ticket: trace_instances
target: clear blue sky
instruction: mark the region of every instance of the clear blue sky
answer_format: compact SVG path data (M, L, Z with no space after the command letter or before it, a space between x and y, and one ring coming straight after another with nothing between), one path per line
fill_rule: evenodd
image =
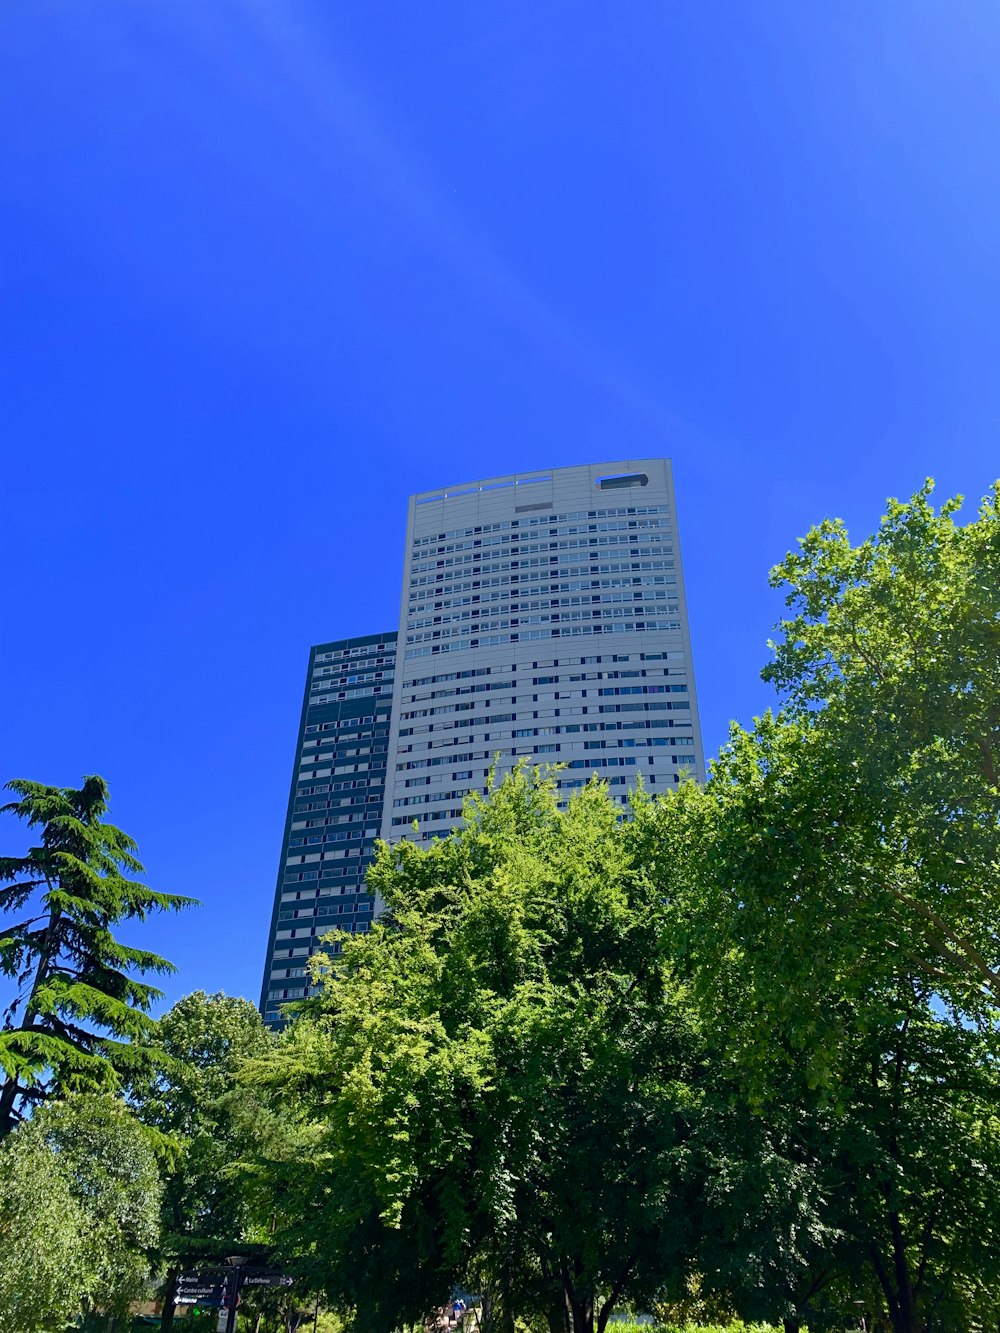
M396 623L406 495L479 475L659 453L674 458L703 721L710 751L770 700L758 677L778 607L766 571L815 520L837 513L860 535L877 522L886 495L912 492L928 474L974 501L1000 471L1000 12L993 0L684 2L556 0L324 3L294 0L5 0L0 11L0 302L4 528L1 774L71 784L93 771L110 781L116 820L137 838L153 885L201 897L201 911L145 928L143 938L180 964L170 997L199 986L257 996L308 645ZM21 830L0 824L3 850L20 850Z

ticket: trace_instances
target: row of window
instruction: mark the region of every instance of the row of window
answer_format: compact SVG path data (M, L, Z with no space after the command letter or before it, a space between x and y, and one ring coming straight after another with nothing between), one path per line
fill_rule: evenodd
M357 745L357 737L344 738L336 735L320 737L304 740L301 755L321 756L327 760L335 754L341 757L359 757L385 754L387 750L387 740L366 745Z
M644 578L638 575L601 578L586 577L559 579L550 574L550 583L540 579L538 587L526 587L519 582L517 587L510 586L487 592L458 589L454 594L432 602L430 598L439 597L441 590L428 590L421 596L410 598L409 617L429 611L444 611L463 606L486 605L496 602L505 603L514 597L575 592L630 589L636 592L648 587L668 587L676 589L677 577L672 574L652 574Z
M487 716L483 715L477 718L464 718L442 725L445 729L453 729L495 725L516 720L517 715L512 713L506 713ZM399 729L399 736L404 738L414 734L417 729L412 727L408 727ZM434 723L426 728L420 728L420 730L434 731Z
M337 778L347 774L368 774L372 775L384 773L385 758L378 763L373 764L366 761L344 764L338 762L335 766L319 767L313 768L307 771L305 765L310 762L331 765L330 758L325 759L305 760L297 778L298 782L311 781L316 778L330 776Z
M446 810L430 811L422 815L420 820L421 824L432 822L439 822L443 820L454 820L461 817L461 807ZM405 826L413 823L415 816L413 814L393 817L391 822L393 826Z
M470 711L482 706L482 700L436 704L429 707L416 708L401 713L401 720L405 722L428 717L444 717ZM656 685L614 686L601 687L596 692L597 697L678 693L687 693L688 685L683 682L675 684ZM543 704L554 701L579 700L588 698L588 689L563 689L541 697ZM509 703L516 706L520 697L522 705L541 701L538 692L530 695L512 696ZM559 683L559 677L539 677L537 683L546 684L554 682Z
M328 891L334 887L326 882L339 876L350 877L361 877L361 883L372 858L366 860L360 859L367 849L363 847L359 849L351 849L351 862L347 864L341 863L336 865L325 863L318 868L301 870L297 869L287 871L283 877L283 886L290 886L312 881L323 880L320 891Z
M307 906L293 907L284 907L279 910L279 920L303 920L326 916L371 916L374 910L371 902L359 897L337 902L319 899Z
M340 665L327 665L316 667L312 673L312 679L327 679L336 677L339 684L348 685L358 685L381 680L388 674L391 678L395 659L391 659L388 666L384 669L378 669L362 671L357 670L348 672Z
M384 774L380 774L377 782L372 782L369 789L349 795L329 796L325 799L304 801L297 798L293 813L296 820L300 821L302 817L310 812L333 810L342 811L349 810L354 818L360 818L365 812L365 806L370 811L371 806L379 801L384 787ZM301 821L291 824L293 829L305 826Z
M297 798L305 797L314 793L321 793L338 792L350 790L377 788L382 785L383 778L381 774L375 778L370 775L356 778L347 778L323 785L300 789L297 793ZM297 808L312 808L307 806Z
M359 730L354 735L354 729L375 721L372 717L349 717L341 719L322 723L309 724L304 728L305 734L312 734L330 731L339 732L339 738L363 739L383 737L388 736L388 727L380 727L370 731ZM387 711L384 716L387 721Z
M423 694L410 694L402 697L402 704L409 704L447 698L451 698L509 691L516 688L518 684L517 677L513 676L508 681L499 680L461 687L457 686L449 689L433 690ZM512 672L517 668L513 665L509 670Z
M479 621L475 624L457 624L451 627L408 633L406 639L407 644L417 644L432 640L448 640L460 635L477 633L486 634L496 631L545 624L570 624L581 621L603 621L634 616L652 616L676 611L676 605L659 607L644 603L625 606L608 606L604 604L586 610L542 613L526 615L505 615L492 620ZM451 619L466 621L467 613Z
M476 717L453 718L416 727L411 726L399 728L399 737L404 739L416 734L426 734L436 731L448 731L500 725L507 722L525 720L529 711L524 710L518 713L483 715ZM690 711L690 701L674 701L627 704L599 704L596 709L597 714L637 711L668 711L677 710ZM531 719L587 715L591 705L531 710ZM484 740L489 740L489 734L485 734Z
M538 531L514 530L501 533L472 535L454 540L427 544L430 549L417 549L426 539L414 544L414 552L418 557L439 556L467 550L478 550L501 546L514 547L545 536L540 523ZM611 532L660 530L670 532L669 520L657 518L622 518L617 520L567 523L558 516L549 516L544 522L550 538ZM529 545L522 549L532 549Z
M663 736L654 737L622 738L611 741L604 739L584 742L584 750L633 749L686 746L693 746L694 742L693 737ZM562 733L563 728L535 728L519 730L513 733L518 738ZM563 742L548 744L544 746L545 752L563 752ZM544 748L538 745L522 749L521 753L540 753ZM570 743L566 742L565 750L570 753L579 747L579 742ZM512 752L515 756L518 752L516 748Z
M364 835L363 828L351 829L332 831L317 839L329 844L351 841L360 841ZM303 862L306 857L292 854L285 862L289 865ZM306 840L303 837L289 840L289 848L296 848L304 844Z
M448 789L441 791L393 799L393 807L397 808L428 804L434 804L446 801L455 801L457 793L453 790ZM471 778L471 771L468 776Z
M464 537L516 528L530 528L546 524L585 519L637 516L669 513L669 506L668 505L623 506L582 511L576 511L521 520L516 519L452 530L415 539L412 544L414 550L430 544L458 537Z
M484 577L481 572L474 577L461 572L429 574L410 579L410 606L421 599L491 588L511 587L515 584L540 583L557 578L564 579L598 575L669 572L676 568L675 559L620 559L603 564L593 563L593 556L575 557L581 563L568 563L554 556L520 561L515 572L503 571Z
M377 803L381 798L381 790L374 790L369 793L322 802L310 803L301 808L297 808L294 813L298 815L312 809L342 809L353 806L356 810L348 816L313 818L293 822L291 826L293 830L319 826L325 823L339 823L351 818L361 818L365 814L364 807Z
M534 736L563 735L598 732L617 732L627 730L691 729L692 725L690 721L670 719L658 719L647 721L564 723L514 729L512 739ZM682 739L678 739L677 744L688 743Z
M435 612L419 617L411 617L407 623L407 630L424 629L431 626L463 624L478 620L483 628L494 628L494 623L488 618L539 610L554 610L565 607L596 607L609 605L628 604L634 612L645 609L640 603L666 602L668 606L655 609L675 613L679 610L675 591L644 589L598 593L570 594L554 597L540 597L514 601L496 606L470 605L470 609ZM414 641L411 634L406 642Z
M386 642L358 647L338 649L316 654L314 661L319 662L339 661L393 652L394 644L388 640Z
M533 670L541 668L566 668L580 666L630 662L634 659L642 662L683 659L683 652L657 652L630 654L591 655L580 657L566 657L533 661L530 666ZM407 689L489 675L517 671L517 663L508 666L488 666L415 678L405 683Z
M627 622L620 624L596 622L591 624L558 626L551 628L526 630L522 632L440 642L406 649L405 656L407 660L451 652L466 651L472 648L502 645L515 642L572 637L581 635L644 632L672 632L681 630L680 621L662 621L648 620L644 622Z
M452 807L444 810L429 810L419 816L419 825L447 820L455 821L461 817L461 808ZM556 785L560 790L577 788L586 785L590 780L590 774L584 777L575 778L556 774ZM391 822L394 827L400 828L413 824L416 817L413 813L393 816ZM630 781L630 775L609 776L604 779L608 786L626 786ZM645 780L652 785L656 785L655 775L650 774ZM667 781L680 782L679 775L675 774ZM584 765L592 770L596 767L592 762Z
M642 755L635 754L622 757L612 757L569 759L561 761L571 768L595 768L618 767L641 764L643 760ZM394 808L442 802L455 797L455 789L451 788L428 794L393 799ZM617 742L623 748L659 747L693 744L693 738L650 738L645 740ZM563 754L563 743L540 743L520 750L521 756L536 755ZM407 779L403 784L405 789L431 785L431 776ZM473 770L456 771L450 775L453 783L472 782ZM663 757L673 764L695 764L695 755L673 755ZM648 755L649 766L655 765L655 757ZM594 742L587 745L604 746L608 742ZM489 768L482 770L483 777L489 777ZM511 753L516 757L518 753L516 746Z
M391 683L384 686L367 687L360 689L327 693L310 698L310 706L330 704L359 698L391 694Z
M488 750L481 751L469 751L461 753L451 753L434 757L397 763L396 772L425 769L429 767L448 766L492 758L492 752Z
M415 576L448 569L460 570L467 566L479 565L482 572L492 573L521 568L523 564L531 564L524 558L559 551L587 551L595 555L603 548L628 547L630 554L656 556L673 553L669 533L635 533L623 535L573 538L527 543L520 547L512 547L501 560L481 551L463 555L457 555L422 561L412 567L411 574ZM637 547L640 540L655 545L651 547Z
M338 886L311 887L305 890L299 889L281 893L281 903L311 900L315 900L331 894L342 896L358 896L364 892L364 884L358 884L351 886L342 885Z

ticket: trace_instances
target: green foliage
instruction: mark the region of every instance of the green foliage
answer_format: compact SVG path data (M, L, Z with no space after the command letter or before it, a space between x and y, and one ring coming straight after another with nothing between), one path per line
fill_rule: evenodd
M772 574L772 583L786 588L791 617L783 622L773 664L764 673L786 696L784 716L795 725L795 763L807 779L800 801L794 784L785 796L800 812L824 793L822 833L812 844L835 864L826 884L837 889L837 911L863 934L864 944L829 955L851 986L880 964L875 945L891 958L902 956L958 1012L976 1021L1000 1001L1000 582L1000 482L983 502L976 520L963 526L955 521L960 502L952 499L935 512L929 483L908 502L891 501L876 535L853 548L843 524L829 521L814 529Z
M774 574L787 585L792 608L768 675L786 693L785 709L733 732L704 789L688 788L640 814L646 857L671 904L673 955L765 1136L734 1137L735 1156L708 1189L720 1244L702 1252L706 1281L735 1294L744 1310L797 1315L808 1306L813 1324L835 1320L855 1302L887 1310L895 1329L970 1328L995 1320L1000 1242L996 1204L980 1187L1000 1169L996 1154L998 909L1000 905L1000 790L995 776L1000 734L1000 526L995 492L973 524L957 527L953 503L934 513L927 488L907 504L892 503L877 536L853 549L841 524L821 524ZM773 1150L774 1181L799 1181L798 1195L785 1200L759 1175ZM738 1225L748 1180L760 1201L749 1226Z
M166 1326L172 1317L171 1285L179 1266L199 1258L217 1262L233 1251L253 1253L267 1240L267 1220L255 1210L253 1179L238 1169L239 1163L258 1152L283 1130L239 1081L239 1071L248 1060L263 1058L274 1043L255 1006L244 999L197 991L179 1000L143 1040L149 1058L129 1087L129 1100L137 1116L156 1136L163 1168L162 1231L158 1256L168 1269Z
M277 1243L297 1255L336 1304L355 1309L359 1326L387 1331L443 1305L459 1278L485 1294L496 1318L541 1308L560 1326L567 1301L581 1333L596 1320L600 1328L623 1295L639 1300L685 1276L696 1193L689 1145L699 1116L701 1043L663 961L661 896L629 853L631 835L603 787L594 784L560 809L550 783L519 770L486 801L470 797L464 830L423 849L408 843L382 849L371 879L389 908L386 921L317 967L324 987L312 1018L291 1029L266 1076L293 1113L307 1117L315 1133L306 1153L279 1172Z
M154 953L119 943L111 930L123 921L143 920L152 912L180 909L194 900L153 891L132 876L143 873L133 840L103 819L108 807L108 788L99 777L87 777L81 789L59 788L20 779L7 785L19 798L2 808L40 831L39 843L24 856L0 859L0 912L25 914L0 932L0 971L15 981L18 993L4 1015L0 1041L0 1140L11 1131L24 1104L35 1104L46 1095L81 1088L115 1088L136 1055L134 1040L148 1032L152 1023L147 1011L160 992L137 977L171 970L171 965Z
M65 1328L68 1314L81 1308L92 1276L86 1251L86 1219L83 1209L73 1196L68 1178L55 1168L52 1151L39 1135L13 1135L0 1146L0 1318L0 1333L44 1333Z
M160 1184L149 1139L121 1102L102 1094L80 1094L43 1106L0 1145L0 1227L4 1259L0 1267L0 1329L18 1333L64 1328L71 1316L92 1311L122 1315L143 1290L149 1272L148 1251L157 1242Z
M712 1324L687 1322L680 1323L674 1322L656 1323L655 1325L632 1323L625 1321L615 1322L612 1328L614 1333L781 1333L781 1327L767 1323L747 1323L740 1319L735 1319L729 1322ZM809 1333L804 1327L802 1333Z

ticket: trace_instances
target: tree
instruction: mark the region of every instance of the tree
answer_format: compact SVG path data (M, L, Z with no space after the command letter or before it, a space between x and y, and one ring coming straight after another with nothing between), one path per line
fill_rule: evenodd
M235 1168L241 1160L260 1151L262 1143L279 1130L238 1080L243 1063L266 1055L274 1043L255 1006L245 999L196 991L177 1002L142 1041L149 1050L149 1063L129 1086L129 1099L140 1121L159 1133L165 1146L161 1254L168 1267L164 1312L164 1329L172 1325L177 1277L181 1263L200 1257L213 1261L265 1239L255 1211L249 1179Z
M992 1321L996 1278L991 1257L1000 1241L995 1208L978 1187L992 1173L995 1150L997 908L1000 903L1000 790L997 786L1000 578L997 492L965 529L956 526L954 502L932 511L928 487L907 504L892 503L876 537L853 549L841 524L823 523L775 573L797 614L785 622L768 675L785 693L783 710L758 719L750 732L735 727L703 790L690 785L644 814L645 860L670 906L675 965L694 990L708 1029L731 1063L743 1097L771 1130L781 1129L788 1160L813 1162L819 1188L817 1221L842 1239L818 1257L836 1263L827 1281L885 1310L898 1333ZM784 1245L796 1273L811 1282L816 1266L808 1256Z
M0 1145L0 1267L0 1333L42 1333L64 1329L69 1315L81 1309L92 1279L86 1253L86 1225L83 1210L74 1198L66 1175L55 1169L52 1151L37 1134L14 1135Z
M19 780L7 785L20 798L1 808L41 830L39 843L24 856L0 859L0 911L27 913L0 933L0 971L15 980L18 992L5 1013L0 1038L0 1140L11 1131L23 1108L51 1095L79 1088L117 1086L139 1050L133 1043L153 1027L147 1010L161 992L138 978L146 974L172 972L171 965L155 953L122 944L111 933L116 924L191 905L195 900L152 890L131 876L143 873L133 840L103 819L108 807L108 789L100 777L87 777L79 790Z
M827 804L826 819L838 815L852 835L849 850L834 842L836 857L849 855L850 882L841 896L840 911L906 958L957 1011L975 1016L1000 1002L1000 511L1000 481L982 504L977 519L961 527L955 520L962 501L949 500L935 513L930 482L908 502L891 501L877 533L854 548L840 521L823 522L771 573L774 586L785 587L791 615L782 625L773 663L763 673L784 695L783 717L814 744L809 762L823 783L840 791L842 812ZM853 964L868 968L873 960L854 951Z
M149 1252L158 1236L160 1184L153 1150L148 1137L121 1102L105 1094L80 1094L44 1105L0 1146L0 1227L5 1239L0 1297L0 1329L62 1329L73 1314L93 1312L122 1316L143 1290L149 1271Z
M602 1331L620 1301L647 1301L658 1291L684 1288L697 1194L689 1145L700 1111L701 1046L690 1015L670 977L660 933L662 899L630 852L630 833L603 786L594 783L560 806L551 783L519 770L486 800L469 797L464 829L423 849L407 842L381 849L371 880L388 905L383 923L318 965L322 990L312 1019L294 1026L279 1048L267 1078L315 1131L309 1150L276 1172L277 1240L339 1309L354 1308L359 1326L387 1332L445 1305L456 1283L469 1285L488 1299L488 1323L512 1331L515 1315L543 1311L555 1333Z

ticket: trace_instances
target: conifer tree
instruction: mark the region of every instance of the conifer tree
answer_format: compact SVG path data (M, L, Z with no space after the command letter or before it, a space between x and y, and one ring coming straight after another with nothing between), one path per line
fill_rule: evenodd
M0 1025L0 1140L17 1124L25 1107L55 1093L79 1088L112 1087L145 1051L130 1044L153 1026L148 1010L160 992L141 977L172 972L172 965L154 952L121 944L111 932L120 923L192 905L195 899L154 891L134 877L143 873L133 839L104 819L108 806L108 788L101 777L89 776L80 789L62 788L21 779L6 785L19 798L1 808L40 832L38 844L21 857L0 857L0 912L20 916L0 932L0 971L14 981L15 992Z

